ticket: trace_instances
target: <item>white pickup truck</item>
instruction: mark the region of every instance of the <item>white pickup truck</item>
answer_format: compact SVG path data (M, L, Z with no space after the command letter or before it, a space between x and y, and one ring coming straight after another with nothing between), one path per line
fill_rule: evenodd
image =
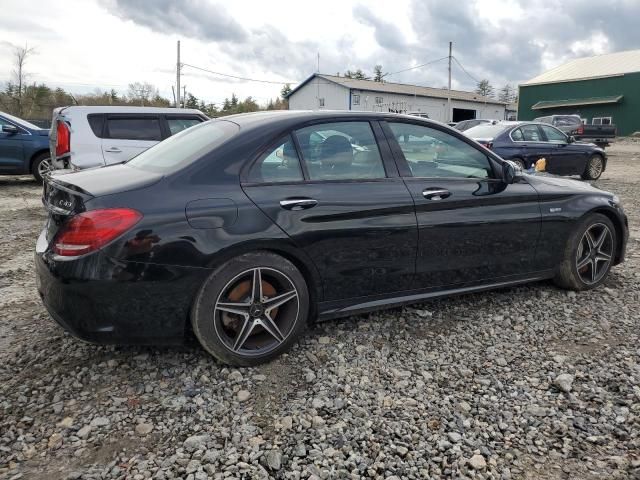
M189 127L208 120L208 117L198 110L170 108L105 106L70 106L57 108L53 112L52 125L49 142L53 168L77 170L120 163L130 159L164 139Z

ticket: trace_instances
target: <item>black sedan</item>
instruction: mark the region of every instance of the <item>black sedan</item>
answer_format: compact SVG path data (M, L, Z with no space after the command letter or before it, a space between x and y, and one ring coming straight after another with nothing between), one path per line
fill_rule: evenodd
M579 175L586 180L597 180L606 168L607 157L603 149L594 144L578 142L555 127L547 124L532 122L500 122L492 125L480 125L465 131L466 135L489 148L504 159L510 160L518 164L522 169L529 169L538 159L546 158L546 172L558 175Z
M291 346L309 322L417 302L439 296L477 291L551 278L560 286L578 290L594 288L604 282L611 267L623 261L628 233L626 217L616 196L576 181L527 175L462 134L434 121L395 114L316 112L274 112L231 116L197 125L160 143L125 164L49 177L42 199L50 214L36 245L37 286L44 303L55 320L79 338L102 343L175 343L194 333L204 348L218 359L229 364L252 365L271 359Z

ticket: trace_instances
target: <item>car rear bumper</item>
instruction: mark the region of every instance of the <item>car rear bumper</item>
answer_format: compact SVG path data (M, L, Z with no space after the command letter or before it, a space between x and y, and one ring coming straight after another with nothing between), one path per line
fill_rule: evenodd
M93 343L112 344L174 344L183 342L187 328L190 307L198 289L210 270L179 267L170 267L133 262L117 262L99 252L74 259L61 259L42 248L44 234L39 238L35 254L36 280L38 292L45 306L55 321L76 337Z

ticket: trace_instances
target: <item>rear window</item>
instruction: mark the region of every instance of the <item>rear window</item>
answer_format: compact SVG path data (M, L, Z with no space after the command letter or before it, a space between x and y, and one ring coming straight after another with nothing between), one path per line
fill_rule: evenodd
M102 138L103 136L104 114L89 114L88 117L88 121L91 128L93 132L97 137Z
M155 117L118 117L114 118L108 118L107 123L107 133L106 137L112 139L133 140L156 141L162 140L161 128L159 118Z
M472 138L477 139L485 139L494 138L506 129L503 125L495 124L497 125L483 123L464 131L464 134Z
M163 174L171 173L195 161L236 134L239 130L238 125L229 121L219 120L212 120L192 127L172 136L143 152L129 161L126 165Z
M582 123L580 118L571 116L556 116L553 123L556 126L569 126L578 125Z

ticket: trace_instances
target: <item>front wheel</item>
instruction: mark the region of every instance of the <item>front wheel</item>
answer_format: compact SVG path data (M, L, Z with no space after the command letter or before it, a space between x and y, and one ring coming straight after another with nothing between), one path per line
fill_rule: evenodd
M585 171L581 174L581 178L585 180L597 180L601 175L604 170L604 162L603 157L597 154L593 154L589 159L586 164Z
M253 366L269 361L290 348L305 328L309 310L309 295L304 277L291 262L270 252L256 252L242 255L231 260L220 267L207 279L194 303L191 320L194 332L202 346L217 359L226 364L242 366Z
M564 253L564 257L554 281L561 287L574 290L586 290L594 288L604 283L612 266L616 251L616 230L610 219L601 214L590 214L582 220L569 239Z
M32 163L32 174L38 183L42 183L45 176L52 170L52 166L50 157L50 153L42 153L35 158Z

